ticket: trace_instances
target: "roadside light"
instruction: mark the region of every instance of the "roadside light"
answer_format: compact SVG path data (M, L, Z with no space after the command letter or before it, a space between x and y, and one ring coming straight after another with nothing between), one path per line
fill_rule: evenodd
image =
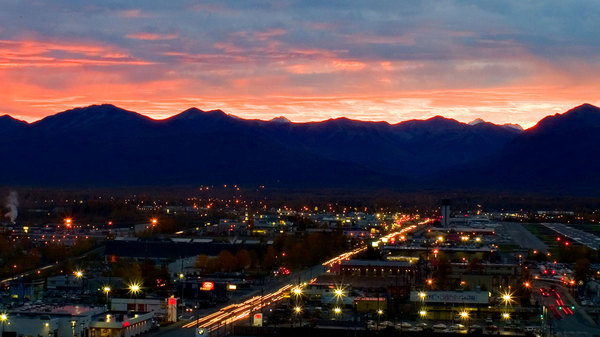
M293 288L292 292L297 296L301 295L302 293L302 289L300 287L297 287Z
M302 309L300 306L296 306L294 309L294 310L296 313L300 313Z
M0 313L0 320L3 322L7 320L8 318L8 317L6 313L2 313L1 315Z
M503 313L502 316L503 319L510 319L510 314L508 313Z
M180 279L183 279L184 278L184 274L182 273L180 273L179 276Z
M106 286L102 288L104 289L102 290L106 293L109 293L111 290L112 289L108 286Z
M344 295L343 290L344 289L338 288L334 290L334 293L336 297L342 297Z
M462 319L467 319L469 317L469 313L467 311L464 311L460 312L460 315Z
M129 285L129 290L132 294L136 295L139 291L140 293L140 285L136 283L134 283Z
M427 283L428 285L432 285L433 281L432 279L427 279Z
M418 294L422 301L423 300L424 300L426 296L427 296L425 292L419 292L419 294Z
M335 307L334 309L334 313L336 314L340 314L341 312L341 308L339 307Z
M422 310L418 312L420 313L418 314L422 317L425 317L427 314L428 313L424 310Z
M510 293L503 293L501 297L505 304L505 305L509 304L513 301L512 296Z
M377 311L378 315L382 315L383 314L383 310L380 309Z
M530 283L529 282L525 282L524 285L527 289L528 288L530 287Z

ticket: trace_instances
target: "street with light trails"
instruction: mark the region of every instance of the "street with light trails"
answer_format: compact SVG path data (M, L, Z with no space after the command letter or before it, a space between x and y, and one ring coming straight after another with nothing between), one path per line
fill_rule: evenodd
M235 323L245 319L249 320L252 313L258 311L262 308L269 307L284 298L284 293L292 289L296 284L291 283L285 285L274 291L263 296L255 296L240 303L229 305L217 311L192 321L183 325L182 328L187 329L194 328L202 328L209 332L215 332L221 329L225 329L229 326ZM366 245L341 254L323 263L322 266L327 268L344 260L348 260L353 256L367 250ZM321 266L314 266L308 270L302 271L289 276L288 279L298 279L298 284L313 281L312 276L323 270ZM374 242L381 243L401 235L406 234L422 225L428 224L431 221L427 220L414 225L410 225L399 230L381 237ZM174 337L178 330L172 330ZM160 334L160 336L167 336L167 334Z
M328 268L335 264L344 260L348 260L353 256L367 249L366 245L347 252L343 253L317 266L293 274L286 278L288 280L294 279L298 281L297 283L289 283L280 287L269 293L262 296L255 296L240 303L232 304L199 318L186 323L180 327L184 329L193 329L202 328L209 332L218 334L220 330L229 328L233 324L239 322L245 319L249 320L252 313L264 308L271 306L284 298L284 294L298 284L312 281L314 276L323 271L323 267ZM405 234L421 226L430 222L424 221L415 225L410 225L399 230L381 237L374 242L380 243L384 240L388 240L394 237ZM181 329L174 328L152 335L155 336L181 336ZM190 335L188 332L182 335Z

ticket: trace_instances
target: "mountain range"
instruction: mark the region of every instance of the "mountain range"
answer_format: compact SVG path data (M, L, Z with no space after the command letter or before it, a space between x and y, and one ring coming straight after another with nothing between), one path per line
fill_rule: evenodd
M6 161L0 167L0 184L8 186L144 186L229 184L278 186L284 188L365 188L419 191L420 189L510 191L569 194L599 194L600 188L600 109L590 104L583 104L564 113L546 117L526 131L512 124L497 125L479 120L467 124L439 116L424 120L412 120L394 124L383 122L369 122L340 118L308 123L293 123L283 117L267 121L241 119L218 110L206 111L192 108L164 120L156 120L106 103L64 111L32 123L23 122L6 115L0 117L0 145Z

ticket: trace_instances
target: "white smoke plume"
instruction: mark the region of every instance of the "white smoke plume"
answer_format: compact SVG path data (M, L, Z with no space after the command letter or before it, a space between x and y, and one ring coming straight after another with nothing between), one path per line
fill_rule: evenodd
M9 209L9 212L5 214L5 217L10 219L11 223L13 223L14 224L16 219L18 215L18 208L19 204L18 199L18 195L16 191L11 191L7 197L5 207Z

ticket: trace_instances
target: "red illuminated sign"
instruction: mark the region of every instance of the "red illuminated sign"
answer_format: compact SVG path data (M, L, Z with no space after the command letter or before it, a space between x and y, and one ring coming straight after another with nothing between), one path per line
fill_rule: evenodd
M127 327L131 324L127 321L123 322L123 327Z
M176 299L172 297L168 299L168 305L176 305Z
M201 290L207 291L214 290L214 282L204 282L203 281Z
M257 319L262 319L262 313L258 313L254 315L254 318Z

